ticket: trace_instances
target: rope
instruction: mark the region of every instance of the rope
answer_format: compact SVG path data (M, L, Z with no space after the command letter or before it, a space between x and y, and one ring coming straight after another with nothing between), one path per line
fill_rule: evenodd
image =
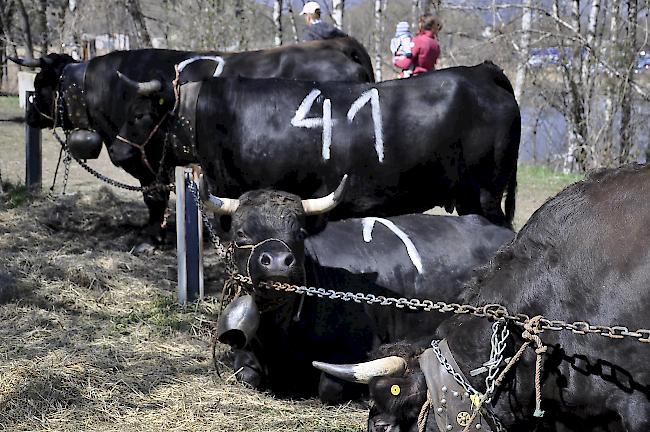
M539 315L528 319L524 324L524 331L521 336L526 340L521 346L517 352L511 359L503 370L495 380L495 388L500 387L504 378L514 365L519 361L530 344L534 342L536 346L535 351L537 356L536 361L535 384L536 408L533 415L536 417L541 417L545 414L541 409L541 370L542 360L541 355L547 351L547 347L543 343L538 335L543 331L540 327L540 322L543 317ZM485 402L492 396L486 393L482 395L477 405L473 411L472 416L468 424L463 430L463 432L469 432L470 428L480 411Z
M539 418L543 417L544 412L541 408L541 378L542 356L547 350L547 346L545 346L538 335L544 330L540 330L540 321L543 317L539 315L530 319L524 326L525 331L522 334L522 338L527 339L527 343L534 342L535 344L536 361L535 374L535 390L536 406L533 416Z
M425 432L429 414L430 410L432 407L432 401L431 396L429 391L427 391L427 398L422 407L418 416L417 423L419 432Z

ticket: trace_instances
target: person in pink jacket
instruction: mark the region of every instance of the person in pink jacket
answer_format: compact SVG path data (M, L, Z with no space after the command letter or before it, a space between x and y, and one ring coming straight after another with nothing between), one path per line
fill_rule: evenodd
M419 24L419 33L412 39L411 57L402 56L396 59L394 65L403 70L410 69L413 71L413 75L417 75L434 69L437 61L440 55L440 47L437 38L438 32L442 29L442 25L436 16L429 14L425 14L420 17Z

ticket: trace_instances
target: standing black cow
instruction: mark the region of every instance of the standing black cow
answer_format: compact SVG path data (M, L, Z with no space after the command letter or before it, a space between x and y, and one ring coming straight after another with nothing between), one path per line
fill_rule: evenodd
M216 78L181 86L181 99L188 101L178 114L188 126L175 133L186 146L195 148L215 194L237 196L248 190L269 187L294 193L305 198L322 195L335 186L344 173L351 174L345 199L330 215L333 220L354 216L388 216L423 211L442 204L450 211L455 207L459 214L480 214L497 225L510 226L514 215L517 159L520 135L520 112L509 82L501 70L492 63L487 62L473 67L458 67L436 71L413 78L372 84ZM500 201L506 190L505 216ZM121 135L131 136L126 129Z
M139 93L156 91L155 106L167 113L174 105L174 95L172 84L175 74L174 66L187 59L199 56L221 56L225 61L221 74L225 76L276 77L325 81L332 80L370 82L375 80L369 56L361 44L352 38L341 38L324 41L318 41L265 50L238 53L196 52L150 49L114 52L79 64L66 54L50 54L37 60L11 59L22 65L41 68L35 79L36 92L33 111L28 114L26 121L33 127L52 128L57 115L57 124L68 130L78 129L95 131L95 134L73 134L73 146L77 138L82 145L90 143L95 146L105 143L112 162L138 179L144 187L156 182L163 146L163 136L154 133L149 140L131 140L131 144L115 139L121 127L128 122L132 125L149 120L136 113L138 117L130 118L128 107ZM169 193L149 193L143 196L150 212L149 227L158 238L163 234L160 229ZM134 86L132 80L119 78L117 71L134 80L147 82L147 85ZM166 167L173 167L177 162L170 153L165 162ZM168 173L164 169L158 182L169 183ZM159 121L159 116L145 132L147 137ZM132 144L142 145L146 142L144 154ZM201 68L215 68L214 64L204 63ZM54 113L57 96L60 112Z
M234 258L239 271L250 276L255 285L260 280L275 280L369 293L391 297L440 298L455 302L462 286L469 279L473 268L486 262L502 244L512 239L512 231L491 224L479 216L456 217L415 214L384 219L376 218L353 219L331 222L319 233L307 237L308 215L329 211L340 201L341 185L337 191L322 199L303 200L292 194L267 190L246 192L238 201L212 197L210 205L218 211L232 214L232 230L235 247ZM236 321L236 328L221 324L220 340L240 348L250 341L247 351L236 351L235 370L242 368L239 378L256 387L266 385L277 393L301 396L314 394L320 374L311 368L311 361L362 361L375 345L407 337L411 339L430 334L444 317L440 314L400 311L382 306L365 306L355 303L340 303L257 288L254 295L262 314L257 333L253 331L259 315L235 307L226 311L220 323ZM321 376L318 390L322 401L336 402L352 398L360 388L344 388L341 381Z
M511 311L571 322L584 321L596 325L621 325L633 330L650 327L647 311L650 307L650 203L644 198L650 191L650 166L631 165L592 174L584 181L570 186L537 210L512 243L501 250L465 293L466 300L476 305L500 303ZM650 330L618 339L605 338L598 334L582 335L570 332L546 330L540 336L547 349L543 357L541 380L541 417L535 417L535 352L530 348L504 381L488 407L508 431L619 431L640 432L650 430L650 372L645 361L650 354L650 344L637 341L635 337L649 338ZM370 391L375 403L370 415L369 431L416 431L418 414L426 399L427 385L417 363L409 359L412 373L399 377L378 377L370 380ZM485 391L484 374L472 378L470 371L479 368L490 356L490 323L486 319L468 316L454 316L439 327L437 339L444 338L462 374L478 391ZM522 343L520 326L509 325L511 334L505 356L509 357ZM438 431L437 420L441 402L434 397L426 431ZM454 431L463 430L455 421L455 415L444 411ZM402 388L401 396L391 395L390 390L394 384ZM443 384L434 382L433 389L438 392ZM471 413L469 401L464 408Z

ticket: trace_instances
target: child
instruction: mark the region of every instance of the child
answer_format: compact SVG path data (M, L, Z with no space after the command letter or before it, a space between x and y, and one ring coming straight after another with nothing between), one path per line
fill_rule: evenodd
M405 59L410 59L412 55L412 35L410 32L408 22L399 22L396 27L395 37L391 39L390 48L393 55L393 65L401 69L402 69L398 77L401 78L409 78L412 74L412 68L400 68L399 63L404 63Z

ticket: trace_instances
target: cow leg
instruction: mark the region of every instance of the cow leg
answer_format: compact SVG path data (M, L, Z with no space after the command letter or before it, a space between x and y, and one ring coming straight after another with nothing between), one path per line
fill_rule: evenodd
M479 185L469 184L461 186L457 195L456 204L456 211L458 215L463 216L463 215L476 214L484 216L484 212L481 203Z
M482 210L481 214L494 224L508 228L512 228L507 222L501 206L501 194L495 193L485 188L481 188L480 195L480 201Z

